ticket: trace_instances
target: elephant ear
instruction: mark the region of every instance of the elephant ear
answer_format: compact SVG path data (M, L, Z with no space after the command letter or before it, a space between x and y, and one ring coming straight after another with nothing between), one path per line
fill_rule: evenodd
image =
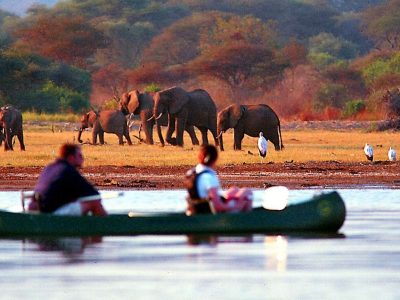
M188 103L189 99L188 93L183 89L178 87L174 87L160 92L161 99L162 99L166 98L167 106L169 110L169 113L174 114L178 113L183 107L184 105Z
M130 113L138 114L135 111L139 108L140 104L140 93L138 90L134 90L130 92L129 92L127 97L129 101L127 106Z
M246 107L242 105L233 104L229 109L229 128L235 128L237 125L238 121L242 118L243 114L246 110Z
M88 122L94 124L96 122L97 118L99 115L99 113L95 111L91 111L87 113L86 116Z

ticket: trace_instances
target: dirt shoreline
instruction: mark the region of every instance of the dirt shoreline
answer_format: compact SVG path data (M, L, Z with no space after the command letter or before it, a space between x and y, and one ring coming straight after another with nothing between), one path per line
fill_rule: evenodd
M376 162L372 163L362 162L342 162L332 161L316 162L299 163L291 162L282 163L227 165L218 167L218 171L223 187L226 188L232 185L237 185L242 187L263 188L275 185L284 185L293 189L322 188L342 188L361 187L365 188L372 187L400 188L400 164L389 162ZM152 189L183 189L183 175L190 166L148 166L144 167L126 166L96 166L94 167L84 167L83 172L88 179L100 189L110 189L114 190L135 189L145 190ZM0 190L4 191L19 190L32 190L41 171L42 167L0 167Z

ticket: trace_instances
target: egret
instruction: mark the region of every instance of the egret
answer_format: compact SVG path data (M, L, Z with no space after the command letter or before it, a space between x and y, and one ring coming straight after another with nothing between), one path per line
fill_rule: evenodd
M372 146L367 143L366 143L364 148L364 152L366 156L369 161L373 161L373 150Z
M267 141L264 137L262 132L259 133L258 146L259 154L261 158L261 162L263 162L263 160L266 156L268 147Z
M393 150L391 146L388 152L388 157L389 161L396 161L397 157L396 156L396 152L394 148Z

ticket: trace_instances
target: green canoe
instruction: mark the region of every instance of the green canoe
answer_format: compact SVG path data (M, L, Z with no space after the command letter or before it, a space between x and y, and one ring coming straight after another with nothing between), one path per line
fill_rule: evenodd
M256 233L284 234L299 233L336 233L344 223L346 212L344 203L337 191L316 196L306 202L290 205L281 211L271 211L259 208L247 213L231 213L212 215L198 215L189 217L181 213L141 215L130 215L117 214L104 217L88 216L56 216L49 214L16 213L0 211L0 236L120 236L146 234L233 234Z

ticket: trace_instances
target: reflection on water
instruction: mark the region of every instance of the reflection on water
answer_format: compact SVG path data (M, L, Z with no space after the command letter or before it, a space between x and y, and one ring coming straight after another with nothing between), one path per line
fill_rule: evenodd
M266 269L271 270L275 270L281 272L286 271L287 257L287 253L288 243L287 239L283 236L277 235L279 236L266 236L264 239L265 250L266 256Z
M30 243L38 246L38 251L47 252L61 252L67 255L78 255L83 254L85 248L89 245L98 244L102 242L102 237L86 237L82 238L76 237L65 237L61 238L31 238L23 240L23 243Z
M154 236L104 237L101 241L80 239L46 240L24 240L0 239L0 299L25 299L29 290L29 299L119 299L128 297L138 299L338 299L400 299L400 190L341 190L340 194L344 197L348 213L344 226L338 235L298 236L268 236L260 235L238 236ZM145 212L160 211L184 211L183 191L158 191L127 192L124 198L105 201L105 205L111 212L136 210ZM19 210L20 206L18 193L0 193L0 209ZM291 191L289 202L303 200L312 195L315 191Z

